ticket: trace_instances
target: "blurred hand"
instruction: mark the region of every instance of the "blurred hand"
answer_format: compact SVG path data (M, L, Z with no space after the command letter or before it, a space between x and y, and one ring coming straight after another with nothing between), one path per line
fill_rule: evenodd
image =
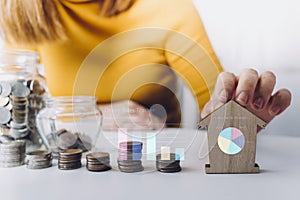
M152 114L149 110L142 106L130 100L123 101L117 102L110 104L103 104L98 105L103 114L103 130L116 130L119 128L125 128L128 130L155 130L160 129L165 127L165 119L158 118L158 117Z
M264 72L260 75L255 70L251 69L246 69L241 72L239 78L233 74L228 72L224 72L219 75L215 88L214 92L210 100L205 106L202 113L202 117L204 117L231 99L235 100L237 102L241 105L245 107L251 112L263 120L268 123L276 116L283 112L291 103L291 94L289 90L285 89L281 89L273 93L276 81L276 76L272 72L268 71Z

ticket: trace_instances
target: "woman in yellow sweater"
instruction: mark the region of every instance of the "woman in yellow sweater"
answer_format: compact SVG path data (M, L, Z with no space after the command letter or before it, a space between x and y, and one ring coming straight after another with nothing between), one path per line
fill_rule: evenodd
M284 88L272 95L276 79L273 73L268 72L258 75L256 71L249 69L244 70L239 77L223 71L211 46L200 18L191 0L58 0L0 0L0 32L8 44L17 47L28 47L36 49L40 54L45 70L46 80L52 96L87 95L97 96L99 105L104 113L104 128L108 129L120 127L147 129L157 128L162 125L173 126L180 126L180 105L176 95L177 75L183 78L186 84L190 87L198 102L199 110L205 115L232 98L268 122L283 111L289 106L291 98L290 92Z

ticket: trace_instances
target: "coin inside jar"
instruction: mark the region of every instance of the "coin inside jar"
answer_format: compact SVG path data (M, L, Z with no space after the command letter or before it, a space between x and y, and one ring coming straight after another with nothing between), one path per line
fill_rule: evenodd
M11 117L11 114L9 110L5 108L1 107L0 108L0 124L6 124L10 121Z
M9 83L5 82L2 82L0 83L1 87L1 96L4 97L8 97L11 92L11 85Z
M59 148L65 150L70 149L74 147L78 139L78 136L77 135L67 131L64 132L58 135L57 140L57 144Z

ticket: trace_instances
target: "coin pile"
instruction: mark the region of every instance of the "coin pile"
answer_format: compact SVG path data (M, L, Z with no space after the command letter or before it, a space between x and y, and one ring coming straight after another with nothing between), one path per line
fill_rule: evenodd
M86 155L86 168L90 171L96 172L100 172L107 171L111 169L110 162L110 157L109 153L103 152L99 152L97 153L91 153Z
M19 80L11 82L0 82L0 122L1 130L2 134L8 134L15 139L26 141L27 145L36 144L40 144L40 138L37 129L35 121L36 116L39 111L44 107L43 98L42 96L45 92L44 88L40 85L38 81L34 80Z
M80 149L84 152L91 150L92 146L91 144L92 142L90 137L86 135L78 133L72 133L72 132L65 129L61 129L54 134L55 136L51 138L56 138L56 144L58 148L58 149L63 151L69 149Z
M9 141L14 141L14 138L10 137L12 136L6 135L0 135L0 143L11 142Z
M5 142L0 144L0 167L6 168L20 166L24 164L25 154L26 149L25 142L21 141L11 141L9 142Z
M32 151L34 152L27 153L26 156L25 163L28 169L41 169L48 168L52 166L52 153L49 151Z
M172 153L170 155L170 159L166 160L167 159L162 159L162 155L160 154L159 153L156 157L156 167L158 171L166 173L173 173L181 171L180 162L180 160L176 160L176 154Z
M61 170L72 170L77 169L82 167L81 159L83 150L79 149L69 149L63 152L59 152L58 163L58 168Z
M119 145L119 149L118 166L120 171L123 172L129 173L140 172L144 170L144 168L142 165L142 160L141 162L142 154L142 149L143 143L141 142L134 141L130 141L128 142L121 142Z

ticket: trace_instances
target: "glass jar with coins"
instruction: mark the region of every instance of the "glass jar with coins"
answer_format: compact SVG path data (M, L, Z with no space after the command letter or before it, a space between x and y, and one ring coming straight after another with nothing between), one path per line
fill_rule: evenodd
M35 51L10 49L0 50L0 143L3 143L14 140L20 140L25 142L27 151L32 151L40 148L43 143L39 135L36 125L36 115L44 106L43 98L47 95L46 83L44 77L38 73L38 66L39 56Z
M96 143L102 127L102 114L96 104L96 98L91 96L64 96L60 97L53 97L45 99L45 108L40 111L37 117L37 126L46 147L53 152L53 156L57 158L59 153L72 149L80 149L84 152L90 151Z

